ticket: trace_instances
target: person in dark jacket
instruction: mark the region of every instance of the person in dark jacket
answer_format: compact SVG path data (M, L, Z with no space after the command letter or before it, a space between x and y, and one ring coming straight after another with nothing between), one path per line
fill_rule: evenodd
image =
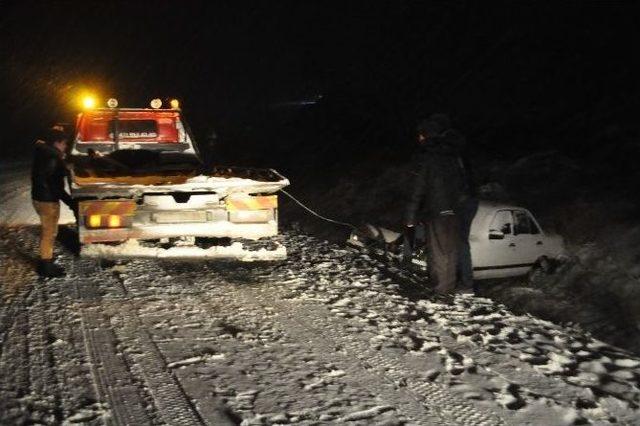
M64 270L54 263L53 254L54 243L58 230L58 222L60 214L60 201L62 201L73 210L73 201L65 189L65 178L67 174L67 169L64 163L64 158L67 147L67 137L64 132L58 129L53 128L48 131L44 141L38 140L35 145L32 172L32 203L41 221L40 254L37 272L43 277L55 277L64 275Z
M459 155L460 135L451 129L448 117L442 114L434 114L427 120L423 120L418 127L418 141L421 146L419 166L407 211L406 223L410 229L420 222L425 222L429 274L435 285L435 291L440 294L451 294L455 289L459 247L460 243L460 225L455 213L462 193L463 183Z
M473 278L473 268L469 242L469 238L472 222L478 210L479 202L474 181L470 162L467 155L465 141L463 137L459 146L459 159L462 176L462 186L460 198L454 210L460 226L460 244L458 252L458 275L459 281L463 289L473 289L474 294L478 296L479 290Z

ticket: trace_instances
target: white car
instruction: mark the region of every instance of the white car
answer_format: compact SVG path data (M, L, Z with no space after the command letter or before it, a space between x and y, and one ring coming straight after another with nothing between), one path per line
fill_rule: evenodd
M525 208L509 205L481 201L471 226L469 241L473 267L473 275L475 280L510 277L526 274L536 265L548 270L552 261L567 257L562 237L545 233L531 213ZM405 259L409 256L413 265L425 271L429 259L425 259L424 244L424 230L420 225L416 229L416 246L413 251L403 242L403 234L368 224L351 233L348 243L356 247L372 249L377 252L398 260Z
M480 202L478 210L472 223L469 241L471 250L474 279L484 279L510 277L525 274L536 264L545 267L552 261L566 256L566 251L562 237L545 233L531 213L525 208L507 205Z

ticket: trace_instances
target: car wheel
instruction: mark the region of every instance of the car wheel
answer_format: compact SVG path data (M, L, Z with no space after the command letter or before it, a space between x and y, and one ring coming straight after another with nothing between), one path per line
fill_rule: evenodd
M538 258L537 266L540 271L546 275L552 273L553 271L553 266L551 260L545 256L544 256L539 259Z
M554 270L554 264L548 257L544 256L538 259L535 263L530 270L528 274L528 280L531 284L538 278L543 276L550 275Z

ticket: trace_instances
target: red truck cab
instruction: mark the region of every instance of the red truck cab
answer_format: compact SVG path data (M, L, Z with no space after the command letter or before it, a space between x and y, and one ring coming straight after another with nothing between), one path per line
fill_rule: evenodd
M101 152L111 152L118 149L133 149L144 147L144 149L173 151L184 151L191 150L195 155L196 149L178 110L130 109L96 109L83 112L78 117L76 127L76 136L74 148L79 153L86 153L89 148Z

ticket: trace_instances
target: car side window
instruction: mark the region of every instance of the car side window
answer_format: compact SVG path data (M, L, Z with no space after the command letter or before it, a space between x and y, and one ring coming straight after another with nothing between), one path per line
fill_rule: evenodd
M539 234L540 230L529 214L525 211L520 210L516 210L514 213L514 235L525 234Z
M530 222L531 230L531 234L540 234L541 232L540 228L532 217L531 214L527 214L528 217Z
M490 230L502 231L505 235L512 233L512 212L509 210L501 210L496 213L490 226Z

